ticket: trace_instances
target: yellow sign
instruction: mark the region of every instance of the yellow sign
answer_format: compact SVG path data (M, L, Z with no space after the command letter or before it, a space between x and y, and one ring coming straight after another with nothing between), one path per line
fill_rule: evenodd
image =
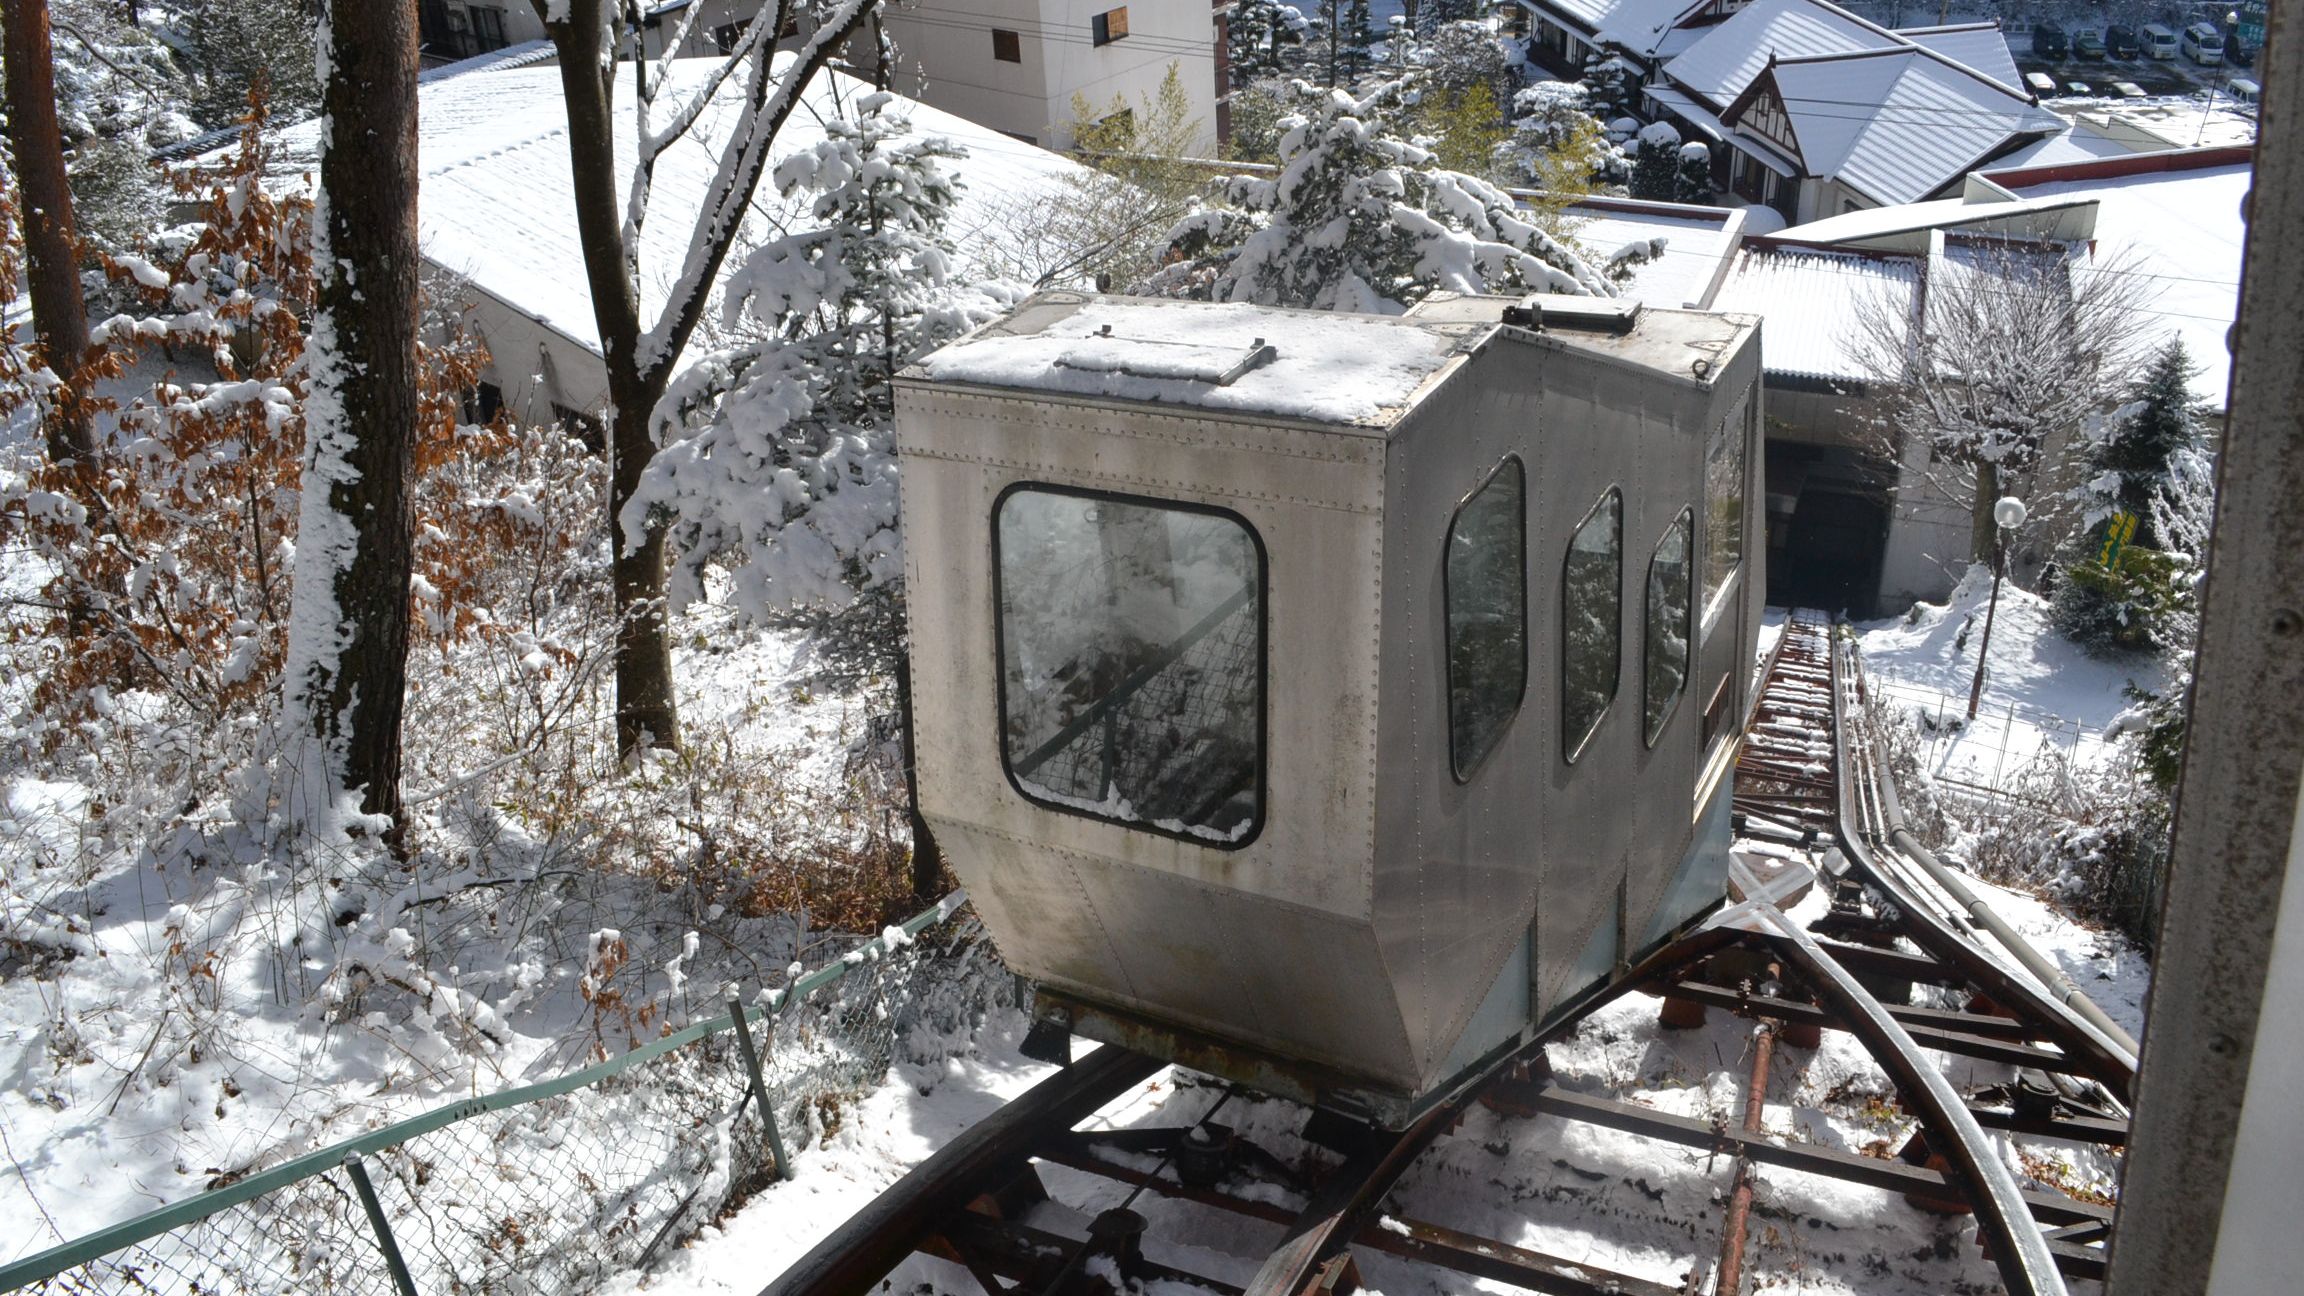
M2137 520L2134 515L2124 512L2116 512L2108 522L2103 541L2096 559L2099 565L2109 568L2122 550L2134 537L2137 527Z

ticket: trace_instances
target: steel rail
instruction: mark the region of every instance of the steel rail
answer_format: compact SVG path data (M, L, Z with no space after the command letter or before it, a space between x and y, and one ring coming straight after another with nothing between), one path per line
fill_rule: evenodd
M1068 1129L1155 1073L1165 1063L1106 1044L1064 1068L968 1128L877 1197L762 1290L762 1296L858 1296L872 1289L943 1223L1027 1165L1036 1141L1053 1128Z
M1998 1002L2042 1023L2059 1047L2125 1103L2132 1099L2136 1060L2134 1050L2123 1046L2022 972L2003 964L1931 911L1931 906L1882 857L1900 855L1899 849L1851 818L1853 810L1868 804L1877 812L1885 807L1865 795L1875 797L1893 781L1852 744L1846 723L1835 726L1834 742L1842 793L1837 836L1853 867L1894 903L1908 920L1906 936ZM1843 640L1832 657L1836 697L1845 708L1860 685L1852 676L1854 645ZM1865 757L1865 777L1858 779L1858 757Z
M1921 1118L1965 1181L1980 1227L1991 1243L1991 1256L2011 1296L2061 1296L2066 1291L2054 1252L2032 1220L2023 1189L2009 1170L1990 1150L1985 1133L1941 1071L1921 1055L1920 1047L1847 970L1833 961L1802 928L1764 901L1750 905L1745 919L1849 1025Z

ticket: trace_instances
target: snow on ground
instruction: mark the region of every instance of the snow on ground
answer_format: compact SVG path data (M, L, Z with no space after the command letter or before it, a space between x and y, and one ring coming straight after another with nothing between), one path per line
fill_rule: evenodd
M617 926L635 954L625 988L633 1003L658 1001L675 1025L720 1011L719 988L733 977L755 984L792 957L790 925L777 920L704 917L637 902L657 889L649 879L589 881L579 889L505 888L505 936L468 936L464 961L443 971L450 985L506 1007L501 1048L481 1049L448 1021L385 1022L383 1015L333 1025L320 1016L319 959L286 969L257 943L235 905L264 903L267 886L228 854L187 874L116 856L102 824L85 817L86 785L0 773L0 936L59 928L77 956L44 971L26 972L0 942L0 1123L15 1172L0 1177L0 1216L23 1224L0 1250L4 1262L198 1193L215 1177L262 1166L455 1099L556 1076L584 1064L592 1032L577 993L586 930ZM798 633L734 628L723 609L702 608L681 621L679 679L691 740L717 743L807 786L838 786L863 717L860 698L812 686L819 663ZM532 859L541 879L555 844L529 841L506 816L491 861L509 871ZM706 928L701 956L687 961L688 986L662 966L694 925ZM180 1062L146 1070L155 1041L179 1049L188 1026L197 1042ZM280 931L297 915L264 915L254 929ZM419 681L412 706L430 689L460 687L452 679ZM533 922L520 897L551 912L553 922ZM409 907L411 927L448 911Z
M2130 683L2149 689L2161 687L2161 671L2153 659L2106 660L2093 657L2057 636L2048 625L2048 601L2004 582L1993 624L1985 694L1975 722L1964 719L1991 593L1991 575L1980 564L1972 568L1945 605L1918 604L1908 616L1864 623L1858 627L1866 674L1875 695L1908 709L1920 719L1926 746L1924 765L1939 780L2007 790L2048 757L2100 769L2115 767L2119 758L2113 742L2115 722L2132 705L2125 692Z

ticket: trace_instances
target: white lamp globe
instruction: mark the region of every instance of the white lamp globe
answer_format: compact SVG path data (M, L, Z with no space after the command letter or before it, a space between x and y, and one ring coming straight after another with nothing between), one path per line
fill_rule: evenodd
M2013 497L2005 497L1996 502L1993 508L1993 515L1998 527L2009 529L2020 527L2027 517L2027 509L2022 501Z

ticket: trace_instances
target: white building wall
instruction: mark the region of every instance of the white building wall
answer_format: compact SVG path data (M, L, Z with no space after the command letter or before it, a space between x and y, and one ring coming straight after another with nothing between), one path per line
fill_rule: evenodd
M1119 97L1141 117L1171 65L1176 67L1195 123L1195 151L1214 152L1216 117L1215 15L1208 0L1134 0L1122 6L1110 0L969 0L960 8L947 7L954 0L924 0L887 10L885 23L898 48L898 70L892 89L1012 135L1052 148L1069 147L1073 96L1079 93L1099 116ZM1095 16L1125 8L1127 35L1100 46L1093 43ZM1018 33L1019 63L994 58L994 29Z
M1972 519L1965 504L1951 496L1933 474L1957 472L1951 465L1934 465L1924 440L1913 437L1899 466L1898 478L1890 493L1890 516L1879 585L1878 606L1883 611L1902 608L1916 601L1942 602L1948 596L1968 563Z

